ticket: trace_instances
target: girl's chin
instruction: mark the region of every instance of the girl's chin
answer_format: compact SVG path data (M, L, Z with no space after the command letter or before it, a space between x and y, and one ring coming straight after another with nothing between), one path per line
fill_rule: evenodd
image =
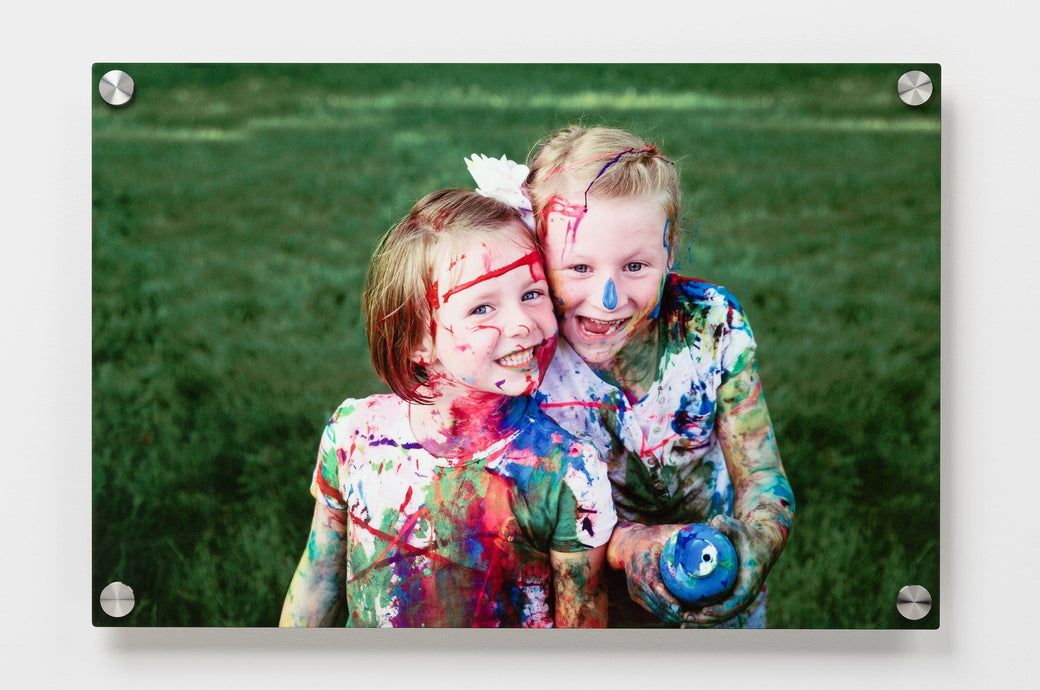
M643 317L638 316L623 320L620 327L607 328L604 334L595 333L584 327L580 318L569 317L563 327L566 338L574 350L590 365L609 365L627 345L635 339L641 339L649 332L651 321ZM593 322L594 327L602 326Z
M590 342L580 334L571 334L568 340L572 348L585 362L591 365L605 365L611 362L624 343L605 342L601 340Z

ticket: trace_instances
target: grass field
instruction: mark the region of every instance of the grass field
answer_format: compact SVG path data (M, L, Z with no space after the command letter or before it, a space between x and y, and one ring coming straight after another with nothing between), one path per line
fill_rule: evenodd
M748 311L759 345L759 364L784 461L799 508L787 550L769 577L772 627L827 628L936 627L939 601L940 139L938 94L922 109L903 106L894 87L905 66L693 65L95 65L93 71L93 590L95 625L275 626L284 593L306 538L313 502L307 490L322 426L340 400L384 390L370 368L359 312L360 289L375 240L421 196L437 188L472 186L462 158L475 152L524 160L540 137L572 121L625 127L659 142L681 168L689 243L680 271L728 286ZM101 75L113 66L127 71L137 83L133 103L117 110L100 101L95 88ZM932 614L918 622L903 621L893 605L900 586L923 584L936 601ZM115 579L134 587L137 607L125 619L110 619L96 605L99 590Z

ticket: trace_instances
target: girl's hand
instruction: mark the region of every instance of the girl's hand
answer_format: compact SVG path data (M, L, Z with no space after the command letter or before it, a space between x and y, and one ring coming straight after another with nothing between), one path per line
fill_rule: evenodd
M625 571L629 596L646 610L665 621L680 624L683 620L683 606L666 587L661 577L659 562L662 548L671 536L686 526L681 524L660 525L648 526L636 523L618 523L608 545L608 561L612 568Z
M734 585L725 599L700 609L686 612L684 616L683 627L710 627L730 619L743 611L754 602L760 591L770 568L775 561L775 536L773 530L727 516L716 515L709 524L727 537L733 545L739 557L738 571Z

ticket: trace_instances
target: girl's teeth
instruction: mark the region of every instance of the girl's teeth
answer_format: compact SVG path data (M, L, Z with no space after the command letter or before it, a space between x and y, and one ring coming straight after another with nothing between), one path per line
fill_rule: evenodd
M508 355L506 357L500 358L499 362L505 366L510 367L514 367L523 365L529 362L533 356L533 348Z
M581 317L582 325L584 330L592 334L601 336L610 334L620 326L623 321L602 321L585 317Z

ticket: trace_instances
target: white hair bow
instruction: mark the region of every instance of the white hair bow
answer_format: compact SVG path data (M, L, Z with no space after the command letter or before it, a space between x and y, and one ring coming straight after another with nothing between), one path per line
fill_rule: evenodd
M534 230L534 219L532 206L522 186L529 172L529 167L510 160L504 155L499 159L490 158L485 155L473 153L471 158L464 159L470 173L477 185L477 192L487 197L493 198L518 210L524 222L530 229Z

